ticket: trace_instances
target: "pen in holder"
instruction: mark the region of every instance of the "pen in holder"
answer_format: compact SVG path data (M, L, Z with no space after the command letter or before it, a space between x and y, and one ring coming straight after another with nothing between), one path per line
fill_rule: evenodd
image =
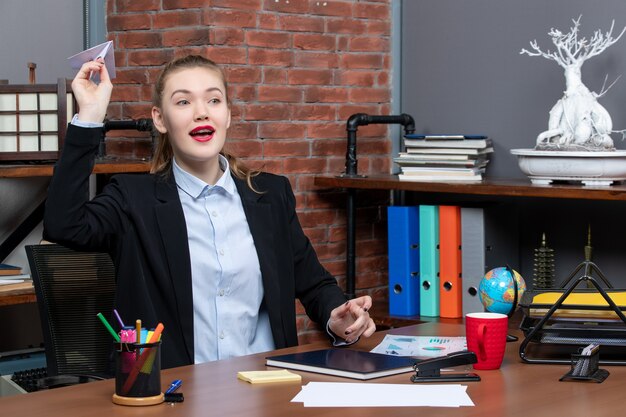
M559 381L568 381L572 380L591 381L601 383L608 377L609 373L607 370L598 368L599 358L599 345L590 345L583 349L582 349L580 353L571 355L571 370L561 377Z
M161 341L141 344L133 343L116 343L116 353L115 392L112 399L115 404L134 406L161 404L164 400L164 395L161 391L161 382L160 373L161 369L160 350Z

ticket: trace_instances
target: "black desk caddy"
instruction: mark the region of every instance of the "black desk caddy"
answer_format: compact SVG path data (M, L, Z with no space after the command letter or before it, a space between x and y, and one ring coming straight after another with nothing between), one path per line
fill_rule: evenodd
M587 257L570 275L561 286L561 289L548 289L539 292L557 292L562 294L553 305L545 304L532 304L533 299L537 292L528 290L523 296L520 305L525 314L519 327L526 335L519 348L519 356L525 363L542 364L570 364L572 360L570 356L572 352L568 353L566 358L534 358L529 356L528 348L533 344L537 346L544 344L561 344L579 346L586 345L590 343L599 343L602 347L609 346L622 349L621 355L622 359L601 359L597 363L605 365L626 365L626 317L622 311L626 306L618 307L605 290L592 275L594 271L608 289L619 291L626 290L615 290L597 266ZM564 320L554 327L550 322L551 317L560 308L575 310L589 311L596 310L613 311L619 320L598 320L591 318L582 318L578 320ZM563 304L566 299L582 283L590 284L591 288L579 289L575 292L588 292L592 293L597 292L604 298L608 305L585 305ZM531 307L549 309L541 319L533 318L530 313ZM572 282L577 273L584 269L583 274Z
M599 350L596 346L596 351L590 355L577 354L573 354L571 360L571 369L558 380L560 381L591 381L599 383L603 382L610 374L607 370L598 368L599 358Z

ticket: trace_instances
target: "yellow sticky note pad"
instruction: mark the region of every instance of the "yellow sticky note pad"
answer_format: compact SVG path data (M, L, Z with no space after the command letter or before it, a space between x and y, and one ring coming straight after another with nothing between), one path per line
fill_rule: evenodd
M253 384L280 382L291 382L295 381L300 382L302 377L298 374L293 373L287 370L267 370L265 371L243 371L237 373L237 378Z

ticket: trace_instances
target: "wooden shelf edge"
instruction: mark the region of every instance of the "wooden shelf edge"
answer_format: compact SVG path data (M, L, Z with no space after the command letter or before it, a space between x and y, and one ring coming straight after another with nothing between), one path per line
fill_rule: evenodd
M400 190L416 192L495 196L526 197L533 197L567 199L607 200L626 201L626 185L616 185L601 187L592 187L570 184L535 185L528 180L510 179L487 179L480 182L470 183L400 181L396 175L375 175L363 177L352 177L323 175L314 177L314 186L325 188L367 189L378 190Z
M97 174L132 173L150 172L150 162L146 161L126 160L114 160L114 161L97 162L92 173ZM36 165L0 165L0 178L15 178L38 177L48 177L52 176L54 164L48 164Z

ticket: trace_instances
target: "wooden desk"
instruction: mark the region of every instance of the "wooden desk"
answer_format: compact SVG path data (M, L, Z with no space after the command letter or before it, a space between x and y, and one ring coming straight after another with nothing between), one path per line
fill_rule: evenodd
M0 285L0 306L4 306L18 304L32 303L36 302L36 297L34 287L32 282L24 282L24 283L4 285Z
M563 365L531 365L521 363L518 354L519 342L509 343L501 370L478 371L483 381L467 383L469 394L476 407L444 408L413 407L401 408L306 408L300 403L290 403L291 399L300 391L300 384L286 383L255 386L236 379L236 371L265 369L264 360L265 354L261 354L162 371L162 384L164 388L175 378L183 379L182 391L185 396L185 402L173 405L163 404L155 406L134 408L114 405L110 400L115 386L112 380L5 398L0 398L0 409L3 415L12 416L26 415L30 417L100 417L132 416L197 417L203 416L280 417L321 416L327 417L436 416L516 417L597 416L620 416L623 408L623 382L626 377L626 367L604 367L612 373L602 384L581 382L558 382L559 378L570 368ZM390 330L390 333L415 335L458 335L464 333L463 324L424 323L419 325ZM303 376L303 384L313 381L356 382L358 381L297 371ZM392 383L409 384L410 373L372 380L371 383ZM368 350L380 342L384 334L380 331L371 338L360 342L357 348ZM280 351L282 353L315 349L326 345L318 343Z

